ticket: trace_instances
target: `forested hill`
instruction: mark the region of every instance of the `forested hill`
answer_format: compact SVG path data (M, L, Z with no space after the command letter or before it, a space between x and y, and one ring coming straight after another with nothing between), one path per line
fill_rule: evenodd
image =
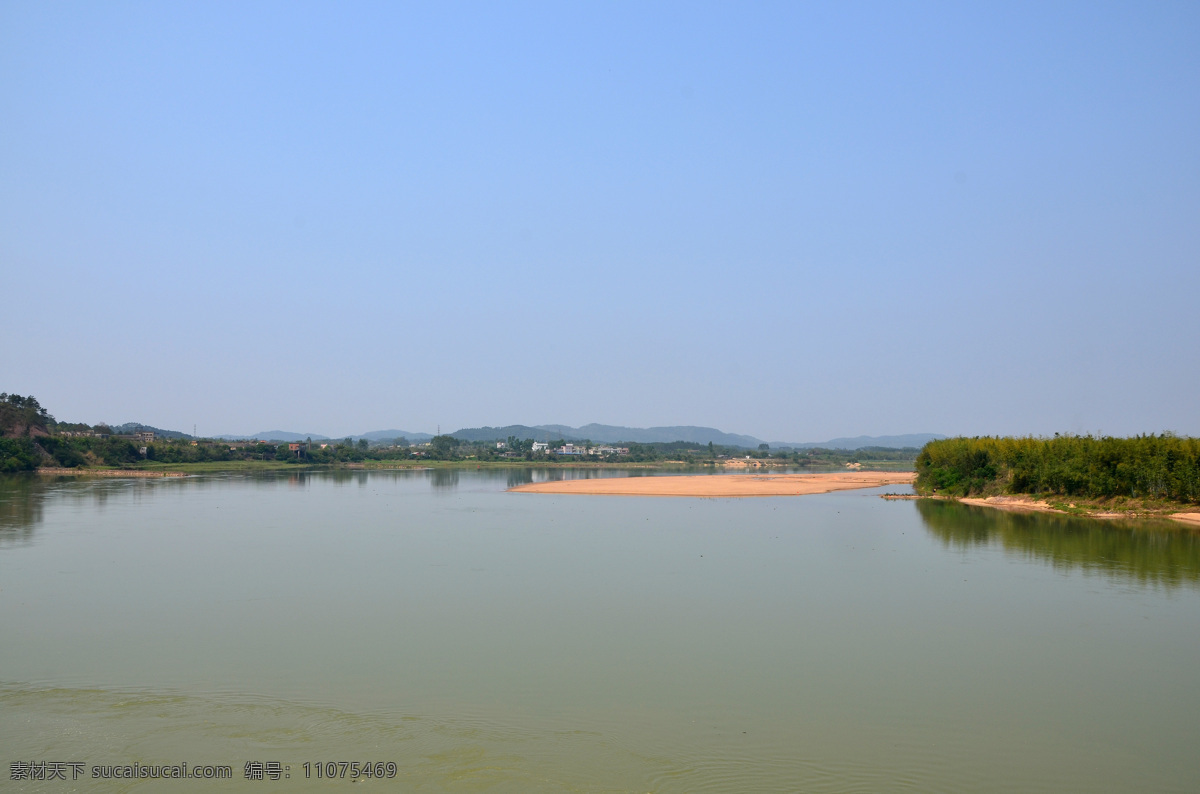
M124 435L140 432L153 432L157 437L162 438L182 439L191 440L193 436L183 432L163 429L134 422L130 422L120 425L111 426L113 434Z
M16 394L0 393L0 437L24 437L48 435L48 427L55 421L33 396L24 397Z
M559 440L574 441L583 440L583 436L579 436L574 433L564 433L547 429L522 425L511 425L500 427L494 427L488 426L476 428L463 428L448 435L461 441L474 443L506 439L512 437L523 440L530 439L535 441L546 442Z

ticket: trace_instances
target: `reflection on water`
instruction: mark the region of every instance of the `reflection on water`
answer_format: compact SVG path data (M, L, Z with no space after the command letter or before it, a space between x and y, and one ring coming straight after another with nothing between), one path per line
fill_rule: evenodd
M758 470L732 471L711 467L678 467L670 469L573 468L543 467L465 469L456 467L393 469L352 469L340 468L211 473L181 477L140 477L120 478L69 476L0 475L0 529L29 529L41 521L41 505L48 496L66 501L74 500L102 507L110 498L145 495L154 492L223 488L231 485L304 489L319 481L342 485L365 487L374 479L416 482L424 481L438 491L450 491L458 488L463 477L468 475L472 483L504 484L508 488L538 482L619 477L668 476L681 474L741 476L761 474ZM770 470L773 474L809 472L813 469L783 467ZM0 542L11 541L15 536L0 537Z
M1181 586L1200 587L1200 534L1168 521L1106 521L1055 514L1014 512L944 501L917 500L916 507L928 530L948 547L963 548L980 545L997 545L1010 554L1019 555L1024 559L1046 562L1058 569L1095 572L1127 582L1172 588Z
M381 470L331 469L221 473L182 477L152 478L110 478L66 476L0 475L0 545L21 545L29 542L35 529L43 520L44 506L48 499L102 510L112 498L140 500L154 494L185 491L205 491L230 487L306 489L319 481L341 486L354 485L364 489L372 481L426 482L436 492L446 493L458 489L464 470L457 468L422 468ZM628 476L652 476L655 472L643 470L535 468L493 468L467 471L473 483L504 484L508 488L534 482Z
M526 469L513 469L507 471L507 487L511 489L515 487L533 482L532 470Z
M0 476L0 545L21 545L29 542L32 536L34 527L43 521L44 488L39 488L39 478L32 476Z
M456 488L459 482L459 469L440 468L434 469L430 472L432 486L439 489Z

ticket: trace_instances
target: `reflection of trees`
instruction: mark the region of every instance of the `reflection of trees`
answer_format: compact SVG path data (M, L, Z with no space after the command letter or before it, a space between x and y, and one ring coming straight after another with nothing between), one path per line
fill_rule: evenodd
M916 506L928 530L948 546L964 550L977 545L998 545L1008 553L1048 563L1056 569L1078 569L1144 585L1200 587L1200 533L1170 524L1148 521L1106 521L1061 515L1013 512L940 501L918 500Z
M569 468L523 468L519 469L509 469L506 474L508 489L524 484L570 480L636 476L649 476L654 473L644 470Z
M533 483L533 471L530 469L511 469L507 471L507 487L512 488L520 485Z
M15 476L0 476L0 545L28 543L33 534L35 526L43 521L43 508L46 489L40 478L34 475L19 475Z
M452 468L435 468L430 471L431 479L431 483L434 488L457 488L459 481L459 470Z

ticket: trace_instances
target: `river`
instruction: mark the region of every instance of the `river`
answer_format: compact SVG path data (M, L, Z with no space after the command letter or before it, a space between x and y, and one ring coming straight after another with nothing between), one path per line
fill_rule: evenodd
M279 772L274 791L331 790L325 762L390 762L392 779L364 778L362 786L430 791L1187 792L1199 791L1200 534L1171 525L1015 514L955 504L880 500L885 488L810 496L731 499L564 496L504 492L512 485L551 476L546 470L436 470L202 476L145 480L0 477L0 733L6 788L43 791L157 791L162 781L93 780L92 767L127 764L228 765L232 779L171 783L186 790L265 789L245 773ZM23 782L27 763L68 763L66 781Z

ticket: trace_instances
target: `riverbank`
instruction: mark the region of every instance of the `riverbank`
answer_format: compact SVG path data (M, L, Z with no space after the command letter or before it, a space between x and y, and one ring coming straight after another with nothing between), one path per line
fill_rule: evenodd
M166 477L181 477L188 476L183 472L174 472L151 470L76 468L39 467L35 473L39 475L52 476L82 476L147 478Z
M672 472L722 471L720 467L711 462L697 463L681 461L626 462L574 461L533 461L514 459L483 461L471 459L449 460L414 459L401 461L394 460L329 463L311 463L270 460L244 460L171 463L144 461L124 467L41 467L35 471L39 474L53 476L153 477L200 474L343 470L387 471L445 469L455 470L514 469L621 470ZM718 475L735 477L853 476L860 474L879 474L885 472L861 472L838 469L832 472L806 472L802 474ZM911 470L888 470L886 475L901 477L881 484L909 483L914 475Z
M53 476L153 477L198 474L298 471L354 470L383 471L449 469L461 470L542 468L551 469L605 469L674 471L695 470L696 466L681 462L623 463L601 462L576 462L509 460L495 461L418 459L402 461L374 461L327 463L301 463L273 460L251 460L211 461L188 463L167 463L146 461L123 468L113 467L41 467L29 473Z
M871 471L800 474L725 475L693 475L650 477L621 477L555 481L526 484L510 488L510 492L568 494L644 496L725 497L780 496L816 494L844 490L870 488L893 484L910 484L916 475L911 472L877 472Z
M986 497L951 497L939 495L907 495L883 494L884 499L928 499L959 502L970 505L1017 512L1034 512L1073 515L1106 520L1116 519L1165 518L1200 528L1200 510L1196 506L1174 502L1127 499L1111 500L1091 500L1063 497L1040 498L1030 494L1001 495Z

